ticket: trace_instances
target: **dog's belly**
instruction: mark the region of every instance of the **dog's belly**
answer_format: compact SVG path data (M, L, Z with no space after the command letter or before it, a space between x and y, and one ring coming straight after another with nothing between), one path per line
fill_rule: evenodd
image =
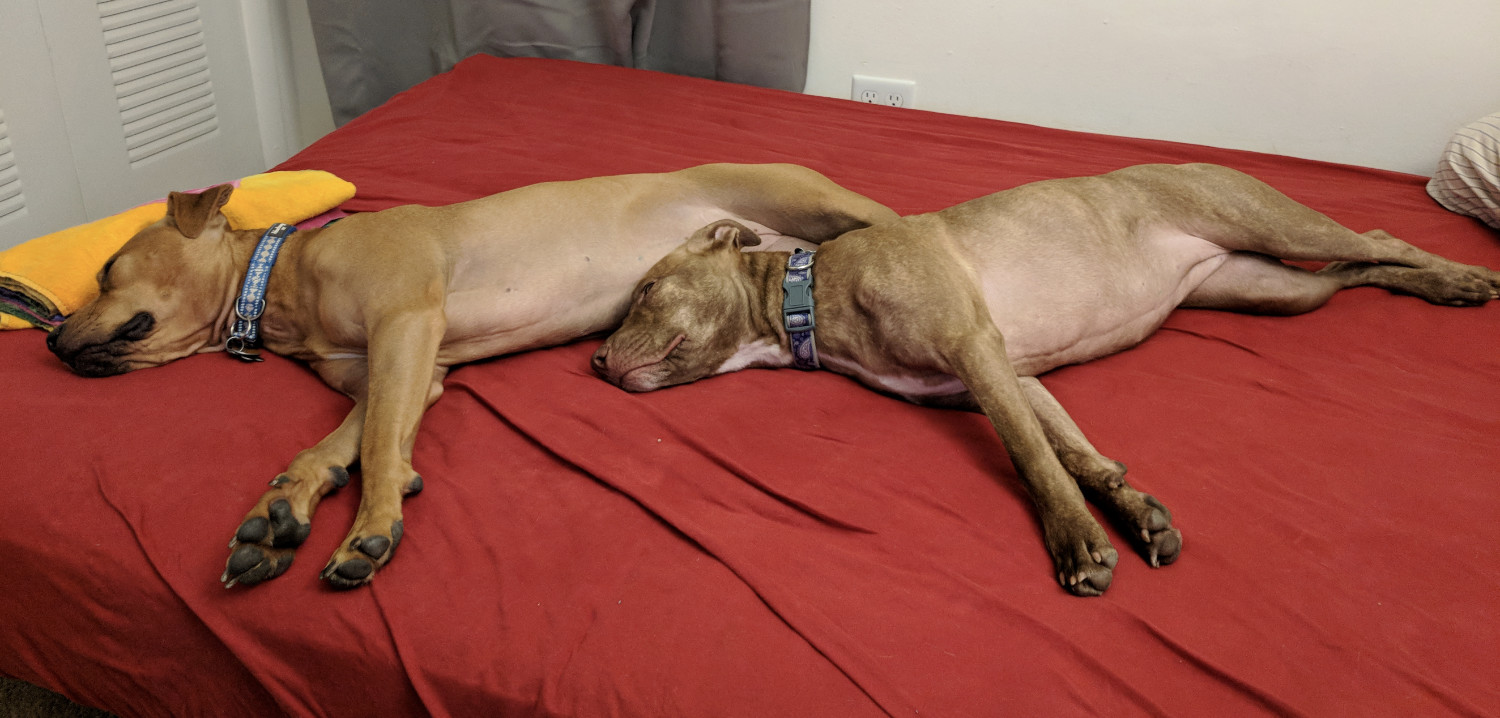
M1140 343L1164 322L1171 311L1227 259L1228 251L1208 241L1175 229L1146 230L1129 242L1090 247L1080 253L1038 253L981 268L981 287L992 317L1006 341L1007 355L1018 375L1033 376L1063 365L1078 363L1112 354Z

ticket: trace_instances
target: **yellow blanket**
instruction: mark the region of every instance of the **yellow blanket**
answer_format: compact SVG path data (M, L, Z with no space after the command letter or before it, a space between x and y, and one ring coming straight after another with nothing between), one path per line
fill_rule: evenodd
M97 296L96 275L106 262L132 235L165 215L165 199L105 218L44 236L0 252L0 329L49 328ZM262 173L241 179L223 211L233 229L251 229L267 227L278 222L293 224L327 212L355 195L354 185L324 171L306 170Z

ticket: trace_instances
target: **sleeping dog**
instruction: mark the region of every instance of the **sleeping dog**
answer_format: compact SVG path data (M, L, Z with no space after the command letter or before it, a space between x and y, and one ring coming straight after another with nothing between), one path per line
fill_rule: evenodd
M1221 166L1140 165L1095 177L1052 180L1025 185L935 212L851 232L809 254L739 253L760 240L733 219L711 223L653 267L638 284L629 316L592 357L593 367L607 380L630 391L647 391L749 367L825 367L914 402L982 411L989 417L1035 503L1060 585L1078 596L1099 595L1110 585L1118 554L1085 505L1085 496L1124 528L1152 567L1175 561L1183 543L1164 504L1125 482L1125 466L1098 453L1036 376L1056 367L1101 357L1139 344L1179 305L1276 315L1312 311L1343 287L1375 285L1444 305L1478 306L1500 295L1500 273L1434 256L1379 230L1358 234L1245 174ZM1282 259L1332 262L1316 273L1281 263Z
M770 237L816 243L897 215L802 166L719 164L660 174L640 174L541 184L444 207L405 206L350 217L330 227L287 234L283 225L268 231L230 231L220 210L233 190L229 185L168 197L166 217L133 236L99 273L100 295L48 335L47 344L76 374L103 376L156 366L199 352L223 351L254 361L259 347L309 363L325 382L355 399L353 410L333 433L296 456L239 524L222 579L226 586L257 583L284 573L311 529L310 520L321 497L349 482L348 466L361 463L362 500L354 524L321 576L337 588L364 584L390 560L403 535L401 500L424 485L410 462L422 413L441 395L443 377L454 364L566 342L616 326L627 311L633 285L648 268L704 223L726 215Z

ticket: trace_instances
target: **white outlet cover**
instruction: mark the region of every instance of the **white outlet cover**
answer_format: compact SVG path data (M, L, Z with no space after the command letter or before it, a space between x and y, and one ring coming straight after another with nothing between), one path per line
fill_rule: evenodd
M909 80L878 77L855 74L852 81L851 99L862 102L910 108L915 107L915 81Z

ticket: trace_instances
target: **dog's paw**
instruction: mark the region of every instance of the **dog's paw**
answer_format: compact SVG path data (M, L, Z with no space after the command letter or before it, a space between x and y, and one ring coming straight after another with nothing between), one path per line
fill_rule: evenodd
M1180 554L1182 547L1182 533L1172 525L1172 514L1164 504L1151 495L1123 486L1101 501L1096 501L1109 516L1119 530L1129 536L1138 553L1152 567L1166 566L1174 562Z
M1136 532L1132 537L1143 558L1153 567L1160 567L1173 563L1179 555L1182 547L1182 536L1180 531L1171 525L1171 512L1151 494L1139 494L1147 508L1133 522Z
M1164 504L1151 495L1136 490L1121 478L1109 482L1097 481L1083 484L1089 499L1105 513L1114 526L1129 538L1139 554L1153 567L1167 566L1178 558L1182 547L1182 533L1172 525L1172 514Z
M349 480L348 471L342 467L330 467L321 478L311 481L298 481L289 472L280 475L271 481L271 487L242 521L229 543L231 554L220 580L228 587L236 585L253 585L280 575L291 565L294 550L308 538L311 530L310 517L318 501L329 492L347 484Z
M1065 589L1078 596L1097 596L1102 594L1112 583L1112 572L1118 560L1118 555L1103 530L1085 511L1082 516L1044 522L1047 546L1052 557L1058 582Z
M354 588L369 583L378 569L390 561L403 536L403 520L397 519L389 524L389 529L385 533L363 530L356 526L345 543L333 556L320 574L320 578L328 582L332 587L342 589Z
M1494 273L1484 268L1456 265L1452 268L1415 269L1402 273L1405 284L1402 289L1433 304L1462 307L1482 305L1498 296L1500 289L1493 280Z

